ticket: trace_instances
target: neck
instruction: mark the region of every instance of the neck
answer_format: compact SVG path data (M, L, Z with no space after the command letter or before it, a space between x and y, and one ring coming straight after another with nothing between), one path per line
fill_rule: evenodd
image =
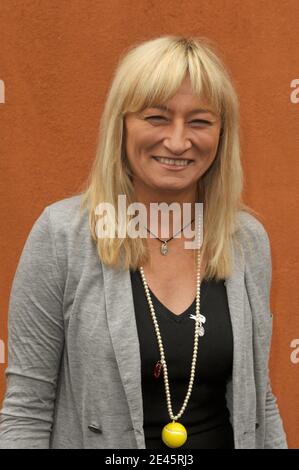
M155 191L136 184L135 186L134 184L136 201L143 203L146 207L147 223L147 227L158 237L163 238L162 230L165 224L169 224L169 237L173 236L181 227L181 229L195 218L195 202L199 202L198 195L197 186L179 191ZM158 215L155 219L157 222L156 229L153 229L153 221L150 215L153 214L153 209L151 209L153 203L159 205ZM175 206L179 209L177 219L180 223L180 227L175 226L175 220L174 212L171 208L171 203L176 203ZM160 216L165 212L165 218ZM185 221L183 217L185 211ZM194 223L189 225L193 227ZM188 207L187 213L186 211L186 207ZM187 203L187 206L182 205ZM159 204L164 203L162 206Z

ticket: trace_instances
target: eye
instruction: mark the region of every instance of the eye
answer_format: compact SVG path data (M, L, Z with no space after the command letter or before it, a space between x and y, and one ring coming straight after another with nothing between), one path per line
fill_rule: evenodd
M210 125L211 123L209 121L205 120L194 120L190 122L194 123L198 122Z
M156 116L158 115L154 116L149 116L145 118L146 120L151 119L166 119L162 116Z
M166 119L165 117L157 115L152 115L154 116L149 116L144 119L148 120L152 119L157 120L162 119ZM209 121L205 120L201 120L197 119L199 120L194 120L190 122L191 124L194 123L202 123L210 125L211 123Z

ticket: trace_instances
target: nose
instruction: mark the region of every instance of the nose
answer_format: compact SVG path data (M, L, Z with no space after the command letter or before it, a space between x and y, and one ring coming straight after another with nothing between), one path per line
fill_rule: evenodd
M190 149L192 145L187 135L186 136L187 132L183 124L175 123L167 131L167 135L164 139L164 146L173 154L181 155L189 149Z

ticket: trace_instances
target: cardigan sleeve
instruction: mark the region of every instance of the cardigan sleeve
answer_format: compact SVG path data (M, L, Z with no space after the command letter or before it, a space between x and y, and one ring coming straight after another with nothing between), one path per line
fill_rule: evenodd
M271 383L269 368L268 367L266 400L265 407L265 448L272 449L270 448L279 449L277 448L287 449L288 447L286 435L283 425L278 406L276 397L273 393ZM270 309L270 294L272 275L272 265L270 241L266 230L263 230L263 243L266 259L267 260L265 264L267 285L267 294L268 296L267 301L269 315L273 320L273 315ZM271 326L271 337L272 335L272 324Z
M266 398L265 413L266 420L265 431L265 449L277 449L279 448L284 449L288 448L287 440L282 421L279 411L276 398L272 391L271 382L269 376L269 370L268 373L268 381Z
M6 391L0 415L0 448L49 448L51 430L53 419L56 389L60 363L64 344L64 329L62 311L63 287L63 279L57 263L54 240L50 220L50 210L47 206L34 224L23 248L12 285L9 302L8 321L8 365L5 372L6 378Z
M247 266L245 276L247 284L254 300L254 306L252 306L254 339L254 353L256 358L262 366L261 370L266 372L265 376L259 376L255 378L265 383L265 397L263 398L265 422L264 448L288 448L286 437L276 398L272 391L269 369L269 357L272 335L272 327L273 317L270 306L270 295L272 276L272 266L270 241L267 232L262 224L256 219L249 217L247 226L245 226L246 252L246 262Z

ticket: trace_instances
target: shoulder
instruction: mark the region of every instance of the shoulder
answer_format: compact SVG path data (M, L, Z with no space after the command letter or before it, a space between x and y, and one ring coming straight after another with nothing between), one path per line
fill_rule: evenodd
M72 238L81 234L84 238L89 228L88 223L88 213L86 209L80 212L81 195L79 194L56 201L45 207L43 214L48 218L51 230L55 237L63 237Z
M43 245L49 245L53 240L57 234L67 234L71 233L74 227L78 226L79 222L80 195L76 195L68 198L57 201L43 208L39 215L35 220L28 236L27 244L30 243L39 247Z
M254 216L248 212L244 211L238 211L237 216L237 229L240 230L241 234L251 234L251 236L258 238L256 239L263 238L267 238L268 236L266 229L262 222Z
M70 197L59 200L52 203L45 207L45 211L47 211L51 220L56 223L61 223L63 224L67 222L69 223L76 220L79 214L80 209L80 205L81 195L75 195Z
M71 257L75 258L78 262L82 262L84 257L93 247L91 234L89 228L87 208L80 212L81 195L79 194L53 202L45 207L39 219L41 223L46 223L52 239L58 258L66 261L66 258Z
M236 237L240 240L244 249L250 252L255 253L260 255L262 254L267 255L267 253L270 249L270 243L269 236L265 227L261 221L254 216L248 212L243 211L239 211L237 214L236 232L235 233Z
M245 271L247 275L252 276L257 280L270 283L271 279L272 266L271 261L271 248L269 236L263 223L250 213L243 211L239 211L237 219L237 228L235 234L234 234L241 248L243 254L245 258Z

